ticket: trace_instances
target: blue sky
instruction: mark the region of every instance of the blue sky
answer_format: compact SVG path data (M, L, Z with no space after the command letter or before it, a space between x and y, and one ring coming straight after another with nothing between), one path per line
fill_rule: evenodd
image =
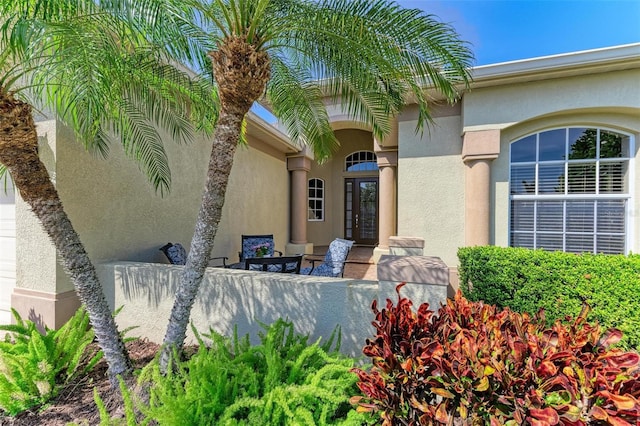
M640 0L436 0L398 0L403 7L421 9L452 25L465 41L471 42L476 59L476 66L508 61L640 42Z
M640 0L433 0L395 0L403 7L420 9L452 25L465 41L470 43L476 59L475 65L484 65L509 61L640 42ZM268 121L273 121L273 117L259 106L253 110Z

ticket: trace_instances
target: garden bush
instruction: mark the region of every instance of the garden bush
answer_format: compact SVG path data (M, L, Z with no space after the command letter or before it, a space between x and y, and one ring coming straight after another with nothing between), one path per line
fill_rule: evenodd
M590 306L587 321L596 321L604 326L618 328L625 334L621 344L625 348L640 349L640 262L640 256L576 254L519 248L509 248L488 246L463 248L458 251L459 260L460 288L468 299L509 308L518 312L536 313L542 307L549 322L569 316L574 317L578 315L584 302Z
M103 352L87 350L94 337L93 331L89 326L89 319L85 310L81 307L73 317L58 330L46 329L44 335L39 332L35 323L29 320L23 320L15 310L11 310L17 324L0 326L0 330L7 332L4 341L0 343L0 406L0 410L11 416L44 403L56 396L63 385L80 374L84 374L94 367L101 357Z
M612 328L603 332L599 326L586 323L586 309L575 319L565 324L558 321L547 329L541 312L535 315L521 314L480 302L469 302L459 292L434 314L425 303L414 313L411 301L400 297L401 284L397 289L399 300L396 306L388 299L384 309L378 310L375 300L373 304L376 333L373 339L368 339L363 353L372 359L372 370L355 369L363 396L351 398L361 411L377 413L383 425L529 425L536 426L559 425L601 425L630 426L640 424L640 354L609 347L621 338L621 332Z
M248 335L241 339L235 334L231 339L212 331L202 337L198 335L198 350L187 360L175 362L174 367L166 376L161 374L156 361L141 373L141 381L150 387L149 403L136 405L146 419L144 423L152 421L162 425L199 425L203 424L234 425L364 425L368 416L357 412L349 403L349 397L358 392L356 385L357 377L351 371L355 361L340 354L336 350L331 351L336 333L323 345L308 342L308 337L296 334L292 323L280 319L270 326L263 325L265 331L260 334L260 344L251 346Z

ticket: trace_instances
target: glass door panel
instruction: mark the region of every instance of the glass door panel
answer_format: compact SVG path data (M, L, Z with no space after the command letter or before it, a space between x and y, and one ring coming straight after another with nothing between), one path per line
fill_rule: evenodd
M345 238L354 240L357 244L368 245L373 245L377 244L378 234L378 178L355 178L353 179L346 179L345 184Z

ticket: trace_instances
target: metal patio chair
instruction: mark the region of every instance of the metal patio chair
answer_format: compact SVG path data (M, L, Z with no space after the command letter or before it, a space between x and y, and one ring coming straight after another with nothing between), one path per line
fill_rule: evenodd
M282 252L275 249L274 239L273 234L267 234L263 235L241 235L241 250L239 253L239 262L243 263L246 258L251 258L267 256L265 257L273 256L276 252L280 256L282 256ZM257 250L261 247L266 247L266 251L262 256L258 256Z
M182 244L178 243L173 243L169 242L160 248L159 250L163 252L171 264L178 265L186 265L187 254L186 250ZM222 267L228 267L225 262L229 259L226 257L213 257L209 259L209 261L216 260L222 260Z
M299 273L302 275L322 276L333 277L342 277L344 273L344 269L347 257L354 243L354 241L337 238L331 242L323 260L309 259L312 264L311 267L302 268ZM315 263L317 262L323 262L316 266Z

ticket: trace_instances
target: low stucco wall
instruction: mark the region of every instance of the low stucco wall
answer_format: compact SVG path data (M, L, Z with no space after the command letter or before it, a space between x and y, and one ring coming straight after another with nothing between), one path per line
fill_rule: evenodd
M254 343L261 329L260 323L271 323L279 318L287 318L293 322L298 332L310 335L312 341L321 338L325 341L338 324L342 329L342 353L359 357L366 338L373 336L371 302L378 297L396 299L384 287L381 292L379 282L336 278L329 278L212 268L208 268L191 313L191 320L198 332L206 332L210 328L229 337L237 324L239 336L249 333ZM137 327L128 335L143 337L158 343L162 341L172 306L182 267L172 265L126 262L116 262L98 265L98 272L109 302L113 308L124 306L116 318L119 328ZM406 284L415 306L427 300L433 303L433 288L424 284ZM193 333L189 330L188 341L193 343Z
M311 335L312 341L320 338L327 339L336 325L340 324L342 331L342 348L345 353L359 356L365 338L372 334L373 329L370 323L373 318L370 308L372 300L377 296L377 283L373 282L276 274L216 268L208 268L191 314L191 320L198 332L206 332L210 328L229 337L237 324L239 336L249 333L254 342L257 338L257 334L261 329L260 322L269 324L279 318L287 318L293 321L298 332ZM116 319L120 329L135 326L129 335L144 337L158 343L162 342L172 306L182 267L170 265L139 263L111 263L98 266L98 271L109 301L114 308L124 306ZM189 328L188 341L193 342L193 334Z

